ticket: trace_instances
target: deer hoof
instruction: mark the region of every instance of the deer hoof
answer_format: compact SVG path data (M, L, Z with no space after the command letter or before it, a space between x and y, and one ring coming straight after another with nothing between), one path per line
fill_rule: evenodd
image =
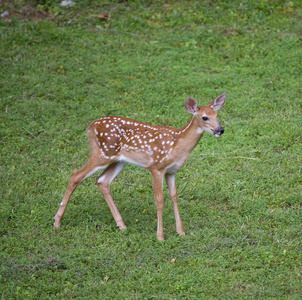
M117 224L117 228L118 226L120 230L122 230L126 229L126 227L124 223L125 222L118 222Z
M162 236L158 235L157 237L158 241L164 241L164 236Z
M54 217L54 225L56 228L60 228L61 222L57 221Z

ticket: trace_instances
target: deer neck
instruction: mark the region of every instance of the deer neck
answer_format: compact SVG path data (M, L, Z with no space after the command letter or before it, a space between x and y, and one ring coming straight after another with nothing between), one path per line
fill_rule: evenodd
M189 122L188 124L181 128L177 130L177 133L179 137L178 141L180 145L178 146L184 147L187 151L191 152L195 147L199 141L202 136L204 132L198 125L196 119L193 117Z

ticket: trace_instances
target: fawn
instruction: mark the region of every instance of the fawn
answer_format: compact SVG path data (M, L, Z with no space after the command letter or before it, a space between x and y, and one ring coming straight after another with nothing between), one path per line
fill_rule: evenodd
M103 117L91 123L88 130L91 153L88 163L82 168L73 172L62 202L54 218L54 226L59 228L69 200L71 195L77 186L85 179L101 169L106 169L97 179L97 184L107 203L118 227L122 229L127 228L113 200L110 189L111 182L123 169L128 163L146 168L151 172L158 218L157 231L157 237L160 241L164 239L162 214L164 206L163 179L165 177L173 205L176 222L176 230L179 235L185 235L179 212L175 179L175 174L182 166L199 141L205 131L219 137L223 134L224 129L217 120L216 111L224 105L227 94L222 94L205 106L198 107L196 101L189 96L185 104L187 111L194 116L187 125L179 129L171 127L153 126L137 121L123 117Z

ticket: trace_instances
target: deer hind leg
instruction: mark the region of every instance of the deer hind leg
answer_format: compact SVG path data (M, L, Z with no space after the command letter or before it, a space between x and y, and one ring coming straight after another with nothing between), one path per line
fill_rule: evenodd
M73 192L80 183L86 178L92 175L99 170L107 167L107 165L103 165L97 164L90 160L87 164L87 165L80 169L74 171L71 177L67 188L62 201L58 210L54 218L54 226L58 228L60 227L62 218L63 218L67 205L71 196Z
M117 225L121 230L126 228L126 227L122 218L115 204L111 194L110 185L112 181L123 169L127 163L123 162L115 162L110 165L107 168L98 178L97 180L97 184L100 190L103 195L105 200L108 205L111 212Z
M179 235L185 235L180 215L178 206L177 191L175 181L175 174L166 174L165 176L167 185L169 190L170 196L172 201L174 213L175 214L176 226L176 230Z

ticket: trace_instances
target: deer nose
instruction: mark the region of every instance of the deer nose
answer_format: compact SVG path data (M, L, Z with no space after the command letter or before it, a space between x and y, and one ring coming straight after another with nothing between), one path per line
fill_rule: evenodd
M213 133L216 137L220 137L224 132L224 128L220 126L214 131L213 129Z

